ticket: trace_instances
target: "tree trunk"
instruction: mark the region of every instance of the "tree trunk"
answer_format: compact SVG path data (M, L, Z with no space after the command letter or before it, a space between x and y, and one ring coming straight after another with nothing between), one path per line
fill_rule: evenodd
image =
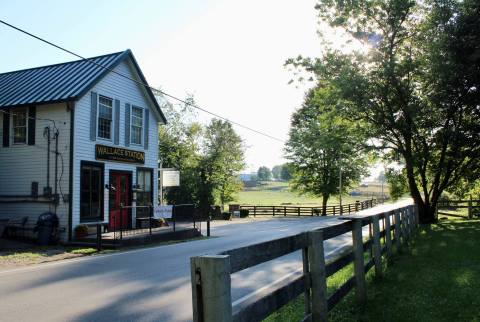
M329 196L324 194L323 196L322 194L322 216L326 216L327 214L327 204Z
M436 211L436 207L437 205L436 203L432 203L419 205L420 204L416 203L418 207L419 213L419 218L421 223L424 224L428 224L436 222L437 219L435 215Z

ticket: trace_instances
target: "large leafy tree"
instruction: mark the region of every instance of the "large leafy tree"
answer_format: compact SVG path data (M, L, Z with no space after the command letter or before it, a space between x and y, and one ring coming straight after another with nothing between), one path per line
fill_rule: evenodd
M438 199L443 192L467 175L477 176L480 169L480 45L479 2L474 0L457 1L453 0L419 1L407 0L373 0L345 1L323 0L316 5L322 23L345 31L349 39L363 44L363 49L347 53L325 46L325 53L321 58L313 59L298 58L289 62L296 66L302 66L314 74L317 82L335 86L344 102L342 109L350 119L366 122L371 147L383 152L384 156L394 161L403 160L409 191L420 211L420 217L423 222L433 222Z
M359 181L362 175L366 174L368 163L365 154L360 152L361 145L359 143L362 137L359 125L341 116L336 105L339 101L334 88L327 86L320 86L308 92L302 107L293 114L289 139L286 146L287 157L290 161L289 166L293 171L292 188L300 192L322 197L323 214L326 214L326 208L329 197L333 194L339 194L340 173L344 188L348 188Z
M179 187L172 187L167 190L166 198L168 202L172 204L193 203L198 205L200 198L200 193L198 187L202 184L199 165L202 158L201 151L201 140L203 133L203 128L199 123L192 121L194 116L193 112L187 105L183 106L175 106L166 102L162 107L168 121L167 125L159 127L159 155L163 168L174 168L180 171L181 177L181 183ZM194 98L190 96L186 100L192 103Z
M202 170L205 173L206 183L212 187L215 196L222 206L229 202L233 201L237 192L242 189L242 185L239 176L240 171L245 167L244 156L244 147L242 139L234 130L230 123L223 120L213 119L206 129L205 134L204 158L202 162Z
M267 181L271 180L272 174L271 170L268 167L264 166L260 166L257 171L257 177L259 181Z

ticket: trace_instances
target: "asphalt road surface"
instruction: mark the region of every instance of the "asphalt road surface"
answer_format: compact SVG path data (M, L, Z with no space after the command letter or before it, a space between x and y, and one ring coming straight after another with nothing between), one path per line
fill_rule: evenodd
M176 244L155 247L38 265L6 271L0 271L0 321L192 321L189 257L205 254L213 254L225 250L291 235L304 231L339 223L336 217L305 217L303 218L280 218L244 220L227 224L219 222L212 225L212 238ZM244 300L262 288L295 274L301 274L301 257L299 251L232 275L232 300L236 303ZM346 234L325 242L325 250L328 257L352 241L350 235ZM379 212L396 207L395 205L382 205L361 213Z

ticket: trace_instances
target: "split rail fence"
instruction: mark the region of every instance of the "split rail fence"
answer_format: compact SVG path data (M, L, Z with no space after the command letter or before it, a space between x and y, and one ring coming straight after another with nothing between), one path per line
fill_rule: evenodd
M191 270L193 317L194 322L215 322L260 321L303 293L305 297L305 311L303 321L327 321L327 314L355 287L357 302L364 304L366 300L366 273L374 266L376 275L382 275L382 256L390 254L394 245L398 249L403 244L408 242L419 223L418 210L415 206L411 205L386 212L372 215L361 215L341 217L345 220L340 224L300 233L295 235L240 248L229 250L219 254L194 257L191 258ZM231 274L280 257L298 250L302 250L303 274L280 283L274 288L264 290L242 302L232 305L231 290ZM326 261L323 242L348 232L352 233L353 246L336 258ZM354 274L329 297L327 293L327 278L348 265L353 262ZM371 225L370 238L364 239L362 228L367 225ZM365 251L370 251L372 255L365 263Z
M292 206L267 206L245 205L240 205L240 209L244 209L249 211L249 215L258 216L256 215L279 216L318 216L322 215L322 207ZM326 205L326 215L333 215L350 214L373 207L381 202L377 199L368 199L370 200L358 201L355 203L340 205Z

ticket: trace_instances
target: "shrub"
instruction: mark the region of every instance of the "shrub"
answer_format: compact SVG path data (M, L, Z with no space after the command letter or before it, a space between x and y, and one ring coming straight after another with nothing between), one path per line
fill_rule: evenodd
M222 218L225 220L231 220L231 213L227 212L223 212L222 214Z
M240 216L241 218L245 218L249 216L249 210L247 209L240 209Z
M83 224L79 224L81 225L76 226L74 230L75 232L76 237L80 238L88 235L88 226Z

